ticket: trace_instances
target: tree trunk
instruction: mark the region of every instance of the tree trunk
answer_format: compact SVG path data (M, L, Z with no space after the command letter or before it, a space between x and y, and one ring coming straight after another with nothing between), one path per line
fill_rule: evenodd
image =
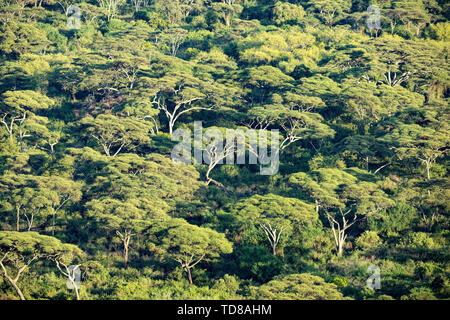
M15 289L19 296L21 300L26 300L21 290L17 285L15 281L8 276L9 277L6 277L10 282Z
M19 206L16 206L16 231L19 232L20 226L19 227L20 221L20 210Z
M344 243L341 239L338 244L338 249L337 256L340 257L342 256L343 250L343 245Z
M190 268L186 267L185 266L186 273L187 271L188 279L189 283L192 284L193 284L191 273Z

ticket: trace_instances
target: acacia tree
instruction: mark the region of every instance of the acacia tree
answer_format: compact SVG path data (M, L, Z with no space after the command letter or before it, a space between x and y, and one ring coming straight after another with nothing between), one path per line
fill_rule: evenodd
M37 131L37 132L42 131L42 122L47 122L46 118L37 116L33 113L39 110L47 109L54 105L55 101L37 92L30 90L18 90L16 91L8 91L2 94L2 104L0 107L0 112L1 122L5 127L11 140L13 140L15 136L20 144L22 153L24 150L24 138L31 136L30 132Z
M128 266L130 243L131 239L139 232L142 231L145 226L148 215L147 212L139 208L139 200L135 199L129 199L125 202L116 199L106 198L89 201L86 205L88 216L92 218L98 226L98 229L113 233L118 237L122 243L123 263L124 269Z
M336 18L345 14L345 12L349 11L351 7L351 1L347 0L338 0L334 1L320 0L312 0L308 2L319 14L322 19L330 26L331 26L336 22Z
M81 189L83 185L79 182L76 182L67 178L57 177L44 177L38 182L41 187L41 191L42 195L46 197L49 201L49 207L51 211L52 219L52 235L54 235L55 229L55 218L60 210L66 205L71 202L75 202L80 200L82 195Z
M124 0L97 0L100 6L106 10L107 14L107 20L109 21L114 18L115 18L118 12L118 8L123 4Z
M315 223L318 219L318 215L314 210L314 206L297 199L284 197L272 194L262 196L256 195L241 201L232 208L233 216L237 216L239 223L244 225L255 224L261 228L265 235L271 247L272 254L276 256L282 235L286 240L291 236L294 224L306 225Z
M174 218L166 221L156 221L147 229L146 233L148 236L148 248L163 258L170 259L176 261L186 273L190 284L193 284L191 269L202 261L209 261L214 258L218 257L222 254L232 253L232 244L221 234L211 229L188 224L185 220Z
M341 300L346 300L335 284L325 282L323 278L313 275L305 273L301 274L291 274L284 276L280 276L259 287L251 287L252 296L258 299L277 300L322 300L326 299Z
M279 122L285 136L280 145L280 150L283 150L293 143L299 140L305 140L310 142L312 146L316 149L314 142L317 141L322 141L333 137L336 132L323 122L323 118L319 113L304 112L300 112L296 110L290 110L282 113Z
M41 235L35 232L0 231L0 266L4 277L9 281L16 291L21 300L25 300L25 296L19 286L19 280L22 274L35 262L45 259L54 259L54 257L58 257L66 255L80 254L81 250L74 245L62 243L60 240L49 236Z
M55 217L59 210L69 201L78 201L81 197L81 184L65 178L27 175L10 173L2 176L2 181L0 184L0 193L3 199L0 202L3 211L14 212L16 216L16 231L20 231L20 217L25 217L27 225L27 231L30 231L34 225L36 218L42 218L48 215L52 215L52 236L54 233Z
M183 44L186 39L187 33L187 31L183 29L179 28L172 28L174 29L170 29L162 34L160 38L161 38L162 43L163 43L167 46L169 50L169 54L174 57L176 57L181 45Z
M41 177L29 175L9 173L2 176L0 184L0 193L2 196L0 202L2 211L7 212L14 212L16 223L16 231L20 231L20 221L21 217L25 217L28 231L30 231L33 226L36 217L40 213L46 213L47 209L50 205L50 200L44 195L40 186Z
M177 74L169 74L162 78L158 79L151 79L149 85L153 86L154 96L151 103L155 105L157 109L161 111L168 120L169 134L172 135L175 124L181 115L196 110L211 110L218 105L218 98L223 92L224 87L218 84L212 85L209 82L203 81L188 74L179 73ZM221 98L223 103L227 98Z
M203 130L205 131L202 135L202 140L200 141L195 140L194 143L201 147L203 153L202 158L208 166L205 176L207 181L208 186L211 182L225 189L226 190L225 186L221 183L215 180L210 176L212 171L218 164L223 164L228 157L234 157L235 154L245 153L245 150L239 150L237 144L243 141L243 145L244 147L248 145L248 140L243 131L235 130L231 130L224 128L210 127ZM234 135L233 139L230 138Z
M449 179L445 177L433 178L427 181L412 179L408 181L399 194L399 198L406 202L412 203L417 210L422 225L430 232L432 231L434 226L440 222L445 221L445 216L448 216L450 208L447 200L449 196Z
M191 13L202 8L204 0L175 0L171 1L157 0L153 3L155 4L155 9L165 17L169 21L171 25L175 25L179 24L182 20L187 18Z
M247 126L265 130L269 127L280 128L283 136L279 145L279 151L283 153L292 144L298 141L308 141L313 147L316 150L320 149L320 145L327 139L331 138L335 135L335 131L325 124L322 116L317 113L298 110L288 109L280 105L269 105L262 107L256 107L249 111L248 116L250 119Z
M169 219L168 213L180 202L192 200L193 196L200 184L197 180L198 174L194 168L181 164L176 164L169 158L151 154L144 158L134 154L122 154L110 159L108 165L102 168L93 179L85 193L85 197L91 200L85 204L90 223L89 226L95 230L100 231L109 239L118 237L121 243L124 268L128 264L130 250L133 244L133 240L148 224L151 219ZM81 157L86 157L84 152Z
M370 135L353 135L343 139L335 146L335 150L345 157L348 156L351 160L354 155L361 161L365 163L364 168L366 171L370 171L369 166L371 162L376 161L381 162L373 172L375 174L392 163L390 159L392 152L385 143L380 142L374 137ZM382 161L386 159L384 163Z
M81 122L81 125L84 135L96 140L108 157L116 157L122 150L127 149L129 150L135 148L139 145L149 142L148 131L148 127L139 120L130 118L120 119L112 115L101 114L95 118L89 117L84 118Z
M239 14L243 9L243 8L238 2L240 1L236 0L223 0L219 2L213 2L212 5L213 9L218 12L222 19L224 23L227 27L231 26L232 19L234 15Z
M388 123L385 127L386 134L381 137L380 141L387 143L393 148L394 152L399 160L405 159L422 162L425 166L426 178L429 182L431 178L431 169L437 158L441 157L448 152L450 144L450 134L447 125L444 123L437 128L429 127L424 127L414 123L413 124L401 123L397 121L394 128Z
M80 284L76 282L76 271L81 272L80 268L81 264L73 265L73 263L79 262L84 256L83 251L77 247L73 245L65 245L67 246L65 250L59 250L48 257L49 260L54 261L58 269L63 276L67 277L70 284L69 288L73 288L75 292L77 300L80 300Z
M329 222L334 238L338 257L342 255L349 228L359 221L365 218L393 205L393 202L380 187L378 183L362 180L357 177L366 174L370 177L374 177L363 170L354 168L343 170L332 168L321 168L307 173L301 172L290 175L289 182L293 185L299 187L304 192L315 202L316 212L321 208Z
M142 96L136 97L132 95L127 99L122 107L119 112L121 115L137 119L148 125L149 130L151 134L158 134L159 130L160 124L158 120L158 114L161 112L149 101L149 97Z

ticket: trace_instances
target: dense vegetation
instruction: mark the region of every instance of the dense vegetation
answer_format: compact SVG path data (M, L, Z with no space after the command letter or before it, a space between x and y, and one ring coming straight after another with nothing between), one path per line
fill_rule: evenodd
M289 0L80 0L0 0L0 299L298 299L446 299L450 297L449 231L449 84L450 4L444 0ZM202 121L203 128L281 130L280 167L275 175L261 175L259 165L218 165L177 163L171 160L172 134L178 127L193 130L194 121ZM79 265L83 275L79 292L66 286L69 265ZM366 287L369 266L379 267L382 287L376 290ZM380 24L373 23L378 12L366 9L371 5L379 6ZM72 27L80 15L80 28Z

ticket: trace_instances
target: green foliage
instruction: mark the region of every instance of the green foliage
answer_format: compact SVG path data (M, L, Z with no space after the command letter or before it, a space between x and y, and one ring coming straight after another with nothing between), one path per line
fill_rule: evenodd
M355 242L356 246L364 250L376 248L377 246L381 244L381 240L377 233L373 231L365 231L362 235L357 238Z
M80 29L69 29L67 9L72 1L2 1L0 8L0 258L0 299L103 299L449 299L449 149L448 102L450 90L448 4L443 1L405 0L378 1L322 0L295 1L175 0L136 1L100 0L77 3L82 12ZM278 129L280 150L271 153L279 157L279 170L272 176L260 175L259 164L220 164L214 165L177 163L171 159L177 128L193 132L194 121L223 134L230 129L262 133ZM65 265L78 264L83 276L79 291L67 291ZM373 264L381 269L381 290L367 289L367 268ZM380 26L373 28L367 23L374 13L367 11L369 4L380 7ZM255 151L245 151L246 160Z
M273 280L259 287L253 289L253 295L255 298L269 300L319 300L324 299L343 300L343 295L337 289L335 284L326 283L323 278L309 274L302 273L304 274L293 274L278 278L277 280Z

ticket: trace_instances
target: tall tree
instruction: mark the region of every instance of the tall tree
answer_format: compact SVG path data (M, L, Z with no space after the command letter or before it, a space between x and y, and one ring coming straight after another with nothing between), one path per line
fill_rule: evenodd
M155 221L147 231L150 250L154 251L164 258L176 261L186 273L190 284L193 284L191 269L203 261L209 261L214 258L218 257L222 254L232 253L232 244L221 234L211 229L192 225L181 219L171 219L167 221Z
M284 197L272 194L262 196L256 195L240 201L232 208L233 216L237 217L240 224L247 225L254 224L263 231L270 245L272 254L277 256L277 249L282 249L281 244L284 244L292 234L294 225L300 226L313 224L318 220L318 215L314 210L314 206L297 199ZM237 226L238 229L243 226Z
M362 170L356 168L343 170L332 168L322 168L306 173L301 172L290 175L289 182L300 188L299 192L307 194L315 203L317 213L321 208L330 225L334 238L336 246L336 251L338 256L342 255L345 242L347 238L349 228L362 219L363 219L393 205L393 202L381 188L374 178L369 174ZM358 178L366 176L366 180Z
M20 278L32 264L40 260L49 259L69 253L69 252L80 253L80 249L74 245L66 244L55 238L39 234L35 232L28 232L0 231L0 265L3 275L11 284L17 292L21 300L25 300L25 297L18 283Z

